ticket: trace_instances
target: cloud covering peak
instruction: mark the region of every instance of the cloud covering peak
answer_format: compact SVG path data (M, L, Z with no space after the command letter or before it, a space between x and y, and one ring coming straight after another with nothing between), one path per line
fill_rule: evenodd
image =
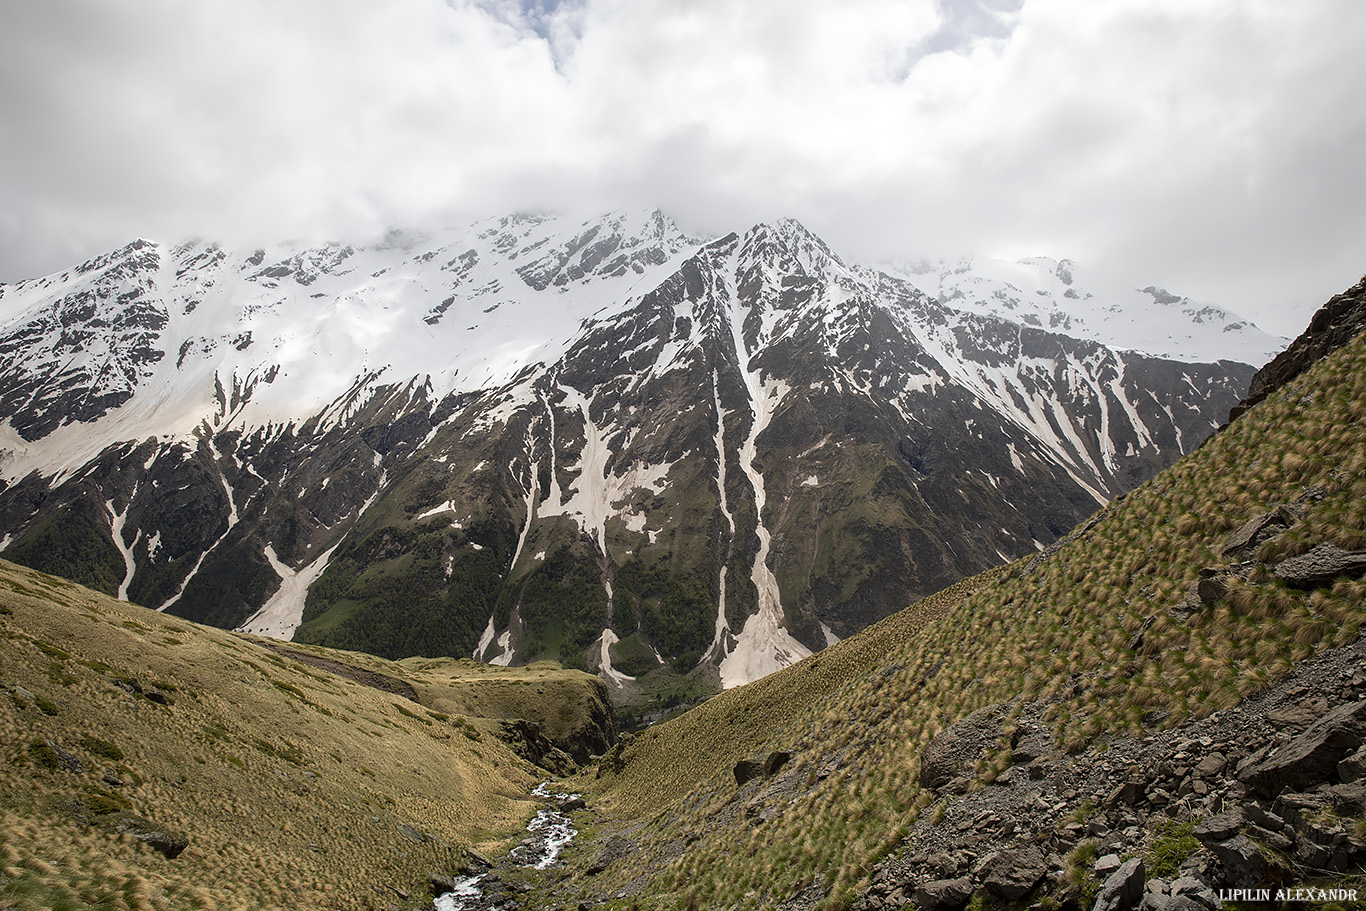
M395 0L384 5L358 0L53 1L5 6L0 28L0 281L43 274L138 236L208 236L233 241L373 235L392 225L422 227L522 209L594 209L657 204L699 233L792 215L856 258L981 253L1068 256L1243 312L1273 331L1294 334L1320 300L1366 272L1365 109L1358 102L1365 75L1366 6L1352 0L1292 3L1220 0L856 0L655 0Z

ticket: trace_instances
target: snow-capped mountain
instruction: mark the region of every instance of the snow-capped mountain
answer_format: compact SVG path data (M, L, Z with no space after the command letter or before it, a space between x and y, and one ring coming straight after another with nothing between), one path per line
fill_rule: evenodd
M881 266L947 306L1099 342L1113 348L1184 361L1232 360L1262 365L1284 348L1290 340L1265 333L1250 322L1220 308L1196 302L1152 285L1135 288L1091 277L1085 268L1070 260L1034 257L1012 262L984 257L964 257L954 260L898 260Z
M700 671L725 687L758 678L959 578L1050 543L1107 498L1130 488L1203 441L1242 394L1254 368L1248 361L1202 362L1198 333L1186 333L1181 359L1162 359L1084 336L1123 335L1130 311L1093 298L1072 316L1075 335L1044 328L1063 304L1007 306L996 284L985 297L922 290L924 274L848 265L800 225L788 220L709 241L689 237L658 211L587 220L522 215L429 235L393 233L376 245L284 246L234 252L205 242L166 246L143 240L61 274L0 288L1 546L10 558L194 620L390 655L457 654L505 664L549 657L594 669L625 692L642 673ZM1256 360L1267 341L1249 326L1237 333Z

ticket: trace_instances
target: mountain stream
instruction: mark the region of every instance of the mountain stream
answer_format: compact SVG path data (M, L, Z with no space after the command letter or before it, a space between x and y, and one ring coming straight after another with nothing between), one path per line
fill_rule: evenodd
M546 869L555 863L564 847L578 834L568 814L556 809L539 809L526 828L530 835L509 853L509 860L516 865L541 870ZM455 877L455 889L434 899L435 911L472 911L483 906L478 903L483 896L479 883L488 875L487 871L476 875ZM562 802L581 796L577 794L550 792L546 780L532 791L533 796L552 799Z

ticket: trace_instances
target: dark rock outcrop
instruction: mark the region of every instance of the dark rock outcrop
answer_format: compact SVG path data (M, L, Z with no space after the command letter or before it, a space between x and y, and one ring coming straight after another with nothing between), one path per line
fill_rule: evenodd
M1247 396L1229 413L1231 421L1312 366L1316 361L1346 344L1366 328L1366 277L1356 285L1326 302L1313 317L1308 328L1284 351L1254 375Z
M963 906L971 896L974 890L973 881L967 876L949 880L939 880L926 883L916 888L913 895L913 901L920 911L952 911Z
M1018 850L1000 852L990 858L983 864L980 873L984 887L992 893L1008 901L1018 900L1030 892L1043 878L1047 870L1047 859L1037 847L1030 845Z
M793 753L789 751L771 751L764 760L746 758L737 762L733 768L733 772L737 785L743 785L755 779L772 777L788 762L792 759Z
M169 829L132 814L125 814L115 824L115 829L119 832L130 836L150 846L169 859L175 859L189 846L188 838Z
M1275 575L1293 587L1302 588L1313 588L1328 585L1340 576L1357 577L1366 572L1366 552L1349 552L1331 544L1321 544L1308 552L1282 561L1275 567Z
M1274 797L1287 789L1299 791L1326 780L1333 774L1341 761L1361 747L1366 737L1366 700L1340 705L1331 711L1302 734L1241 773L1240 777L1243 782L1266 797Z
M1145 871L1141 858L1133 858L1124 862L1107 877L1096 897L1093 911L1135 911L1144 895Z
M941 789L960 774L964 765L977 759L983 751L994 745L1001 736L1005 709L1002 704L982 708L955 722L937 735L925 749L921 757L919 779L922 786L932 789Z

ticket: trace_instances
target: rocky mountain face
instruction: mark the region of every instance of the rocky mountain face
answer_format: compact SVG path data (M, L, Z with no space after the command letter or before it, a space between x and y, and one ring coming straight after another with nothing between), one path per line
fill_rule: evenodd
M598 672L623 695L645 674L695 674L727 688L781 668L956 580L1052 543L1092 510L1199 445L1242 394L1268 338L1230 316L1211 363L1158 357L1064 334L971 297L922 291L908 271L851 266L798 224L786 221L707 241L689 237L657 211L585 221L518 215L432 236L392 233L381 243L230 251L213 244L139 242L56 276L0 287L0 546L8 558L195 621L389 656L454 654L508 665L547 656ZM1216 317L1188 307L1167 320L1197 326ZM1087 325L1110 325L1097 307Z
M1357 288L1332 299L1291 350L1315 353L1192 454L1103 508L1044 551L961 581L800 663L621 740L576 787L585 794L584 839L559 873L540 882L545 904L857 909L1042 908L1115 911L1214 911L1234 904L1360 908L1366 848L1366 439L1366 335L1359 330L1364 302Z

